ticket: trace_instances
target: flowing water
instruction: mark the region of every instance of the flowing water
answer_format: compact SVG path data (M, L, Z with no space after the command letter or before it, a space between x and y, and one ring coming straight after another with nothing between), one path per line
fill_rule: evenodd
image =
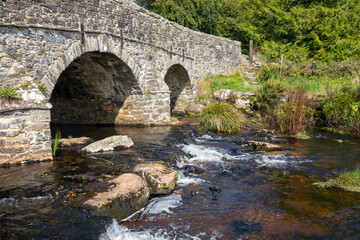
M60 153L53 163L44 163L0 169L0 239L100 239L104 240L123 239L334 239L360 239L360 193L344 192L340 189L321 189L314 187L312 183L329 179L336 173L345 169L351 169L360 166L360 139L347 138L327 133L314 133L312 138L307 140L291 139L251 132L245 132L230 136L217 136L203 132L199 133L196 126L187 125L180 127L129 128L97 127L77 127L55 126L61 130L63 137L87 136L99 139L116 134L125 134L131 137L135 144L134 148L88 157L83 157L74 153ZM130 171L135 164L139 163L164 161L180 172L176 191L170 195L153 198L145 208L121 221L97 216L89 209L83 206L83 202L99 191L103 191L108 187L107 180L116 175ZM242 144L246 140L266 140L295 150L268 153L256 152Z

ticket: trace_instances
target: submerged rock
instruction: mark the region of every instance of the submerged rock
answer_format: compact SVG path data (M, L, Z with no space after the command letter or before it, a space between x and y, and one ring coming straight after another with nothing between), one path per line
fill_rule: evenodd
M106 191L107 192L99 193L94 197L86 202L84 204L94 207L97 214L101 216L106 216L114 218L120 220L126 217L139 210L146 205L149 198L150 194L149 188L147 182L141 177L135 174L130 173L121 175L109 182L115 185Z
M128 136L124 135L119 135L115 136L109 137L99 141L97 141L89 145L82 149L81 148L81 152L88 153L93 153L107 151L111 151L121 149L128 148L134 145L133 141Z
M78 138L74 138L66 139L64 138L59 141L59 145L58 149L61 150L78 150L82 146L90 144L94 142L95 142L95 140L91 138L87 137L82 137Z
M154 195L164 194L168 194L172 192L174 190L178 176L178 172L165 166L160 164L137 164L133 170L133 171L138 173L145 177L149 184L150 188L150 193Z

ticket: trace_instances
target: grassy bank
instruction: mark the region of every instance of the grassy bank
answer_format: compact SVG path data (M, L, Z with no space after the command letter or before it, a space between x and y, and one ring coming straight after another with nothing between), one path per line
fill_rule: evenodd
M327 182L323 182L315 183L314 185L321 188L338 187L348 191L360 192L360 168L358 168L352 171L346 171L342 173L340 173L336 178L332 179Z
M304 134L310 129L315 126L331 129L355 136L360 136L360 87L359 83L360 69L360 63L355 61L331 63L322 64L320 63L310 63L294 64L287 62L284 64L281 75L279 64L273 63L266 63L259 69L255 70L258 84L256 85L249 85L242 73L237 73L227 76L221 75L208 77L198 85L201 94L197 97L197 101L208 105L217 101L214 96L215 92L221 89L231 89L240 92L252 92L256 93L256 98L251 104L252 114L248 116L260 124L279 131L284 134L295 135L300 133ZM231 99L226 102L233 104L235 99ZM207 116L218 113L215 112L208 112Z

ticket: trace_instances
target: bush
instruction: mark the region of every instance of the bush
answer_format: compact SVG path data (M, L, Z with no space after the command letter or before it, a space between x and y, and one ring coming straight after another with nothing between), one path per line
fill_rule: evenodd
M339 90L332 93L324 100L323 111L325 114L326 120L330 127L334 127L344 131L345 132L353 135L360 136L360 86L357 84L346 84Z
M279 67L276 66L272 64L264 64L261 68L257 77L257 80L260 82L265 82L271 79L274 79L278 77L279 75Z
M256 97L257 95L256 100L253 106L254 110L259 110L262 115L263 113L263 115L269 111L270 107L273 109L278 103L280 98L283 96L285 89L284 85L279 81L275 80L269 80L271 81L266 81L262 86L257 92Z
M286 134L295 135L302 132L305 132L306 129L313 125L314 121L313 122L314 109L310 107L308 99L306 96L306 92L302 86L299 86L297 90L289 90L287 94L287 98L286 102L280 105L276 112L276 123L280 129L281 132Z
M203 109L201 116L201 122L207 129L219 132L232 133L238 132L241 127L241 122L240 117L237 111L230 105L226 103L215 103L209 105Z

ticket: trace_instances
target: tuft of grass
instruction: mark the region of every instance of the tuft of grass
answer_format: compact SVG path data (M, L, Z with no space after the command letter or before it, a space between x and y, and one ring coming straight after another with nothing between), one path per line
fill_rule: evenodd
M46 92L46 87L42 84L37 84L38 87L40 92L42 92L42 93Z
M13 87L0 87L0 98L4 98L8 100L19 99L21 98L18 94L14 89Z
M61 137L61 133L58 129L57 132L56 132L54 141L53 146L53 156L55 156L58 148Z
M151 98L152 93L150 91L146 90L144 93L145 96L147 100L150 100Z
M242 123L239 115L237 111L230 105L226 103L213 103L204 108L201 117L201 122L207 129L218 132L233 133L237 132L240 130Z
M25 82L21 84L20 87L22 89L28 88L28 87L32 85L32 83L30 82Z

